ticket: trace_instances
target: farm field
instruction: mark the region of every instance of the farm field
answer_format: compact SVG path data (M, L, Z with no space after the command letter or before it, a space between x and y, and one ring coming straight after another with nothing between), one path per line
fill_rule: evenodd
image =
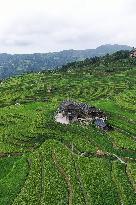
M136 68L134 68L118 72L109 73L94 73L88 69L80 70L55 71L25 74L25 75L13 77L3 81L0 85L0 205L99 205L136 205L136 76ZM101 109L107 114L109 123L114 127L113 131L106 132L97 128L93 125L83 125L76 123L65 125L55 122L54 117L56 111L62 101L67 99L71 99L78 102L83 102Z

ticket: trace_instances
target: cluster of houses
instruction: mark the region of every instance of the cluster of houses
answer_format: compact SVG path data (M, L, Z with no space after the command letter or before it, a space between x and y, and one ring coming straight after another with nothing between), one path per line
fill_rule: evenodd
M90 106L84 103L79 103L71 101L63 101L59 108L58 108L57 112L55 116L55 120L60 123L65 124L69 124L75 122L81 122L89 124L89 123L93 123L99 128L105 130L110 130L113 128L106 122L107 118L107 117L105 113L93 106Z

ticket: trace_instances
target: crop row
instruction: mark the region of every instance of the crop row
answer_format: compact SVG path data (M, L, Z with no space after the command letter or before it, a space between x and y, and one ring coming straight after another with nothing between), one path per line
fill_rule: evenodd
M135 204L136 200L136 194L135 194L131 183L130 182L128 177L126 173L126 166L122 164L119 162L113 162L112 169L112 176L115 183L117 187L121 202L123 203L121 204L130 205Z
M21 190L24 183L29 172L29 168L28 163L25 156L24 157L14 158L11 157L7 158L0 159L0 168L1 172L0 177L0 203L1 205L5 205L13 203L14 199L16 196Z

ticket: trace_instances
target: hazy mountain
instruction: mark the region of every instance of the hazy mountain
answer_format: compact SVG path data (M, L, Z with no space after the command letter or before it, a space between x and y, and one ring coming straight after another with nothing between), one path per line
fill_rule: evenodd
M77 61L97 56L102 56L108 53L111 54L117 51L122 50L130 50L133 48L132 47L125 45L121 45L115 44L113 45L107 44L97 47L96 49L76 50L66 50L58 52L46 53L23 54L13 54L15 55L4 53L0 54L0 79L9 77L15 75L25 73L23 72L39 71L43 70L56 68L66 64L70 62Z

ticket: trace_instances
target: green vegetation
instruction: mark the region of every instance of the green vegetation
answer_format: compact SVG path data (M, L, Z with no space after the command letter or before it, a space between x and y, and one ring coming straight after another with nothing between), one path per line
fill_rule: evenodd
M63 205L67 204L72 205L136 205L136 111L135 103L136 101L136 68L130 59L122 53L118 53L111 56L103 57L103 66L98 63L98 58L94 64L86 61L72 64L68 66L64 66L62 70L28 74L3 80L0 86L0 205L36 205L40 204L49 205ZM114 131L106 132L101 130L92 125L83 125L76 123L66 125L55 122L54 117L56 111L61 102L66 99L71 99L78 102L85 102L90 105L96 106L106 112L110 123L114 127ZM113 64L116 69L109 71ZM109 60L106 65L104 58ZM123 68L123 62L127 63Z

